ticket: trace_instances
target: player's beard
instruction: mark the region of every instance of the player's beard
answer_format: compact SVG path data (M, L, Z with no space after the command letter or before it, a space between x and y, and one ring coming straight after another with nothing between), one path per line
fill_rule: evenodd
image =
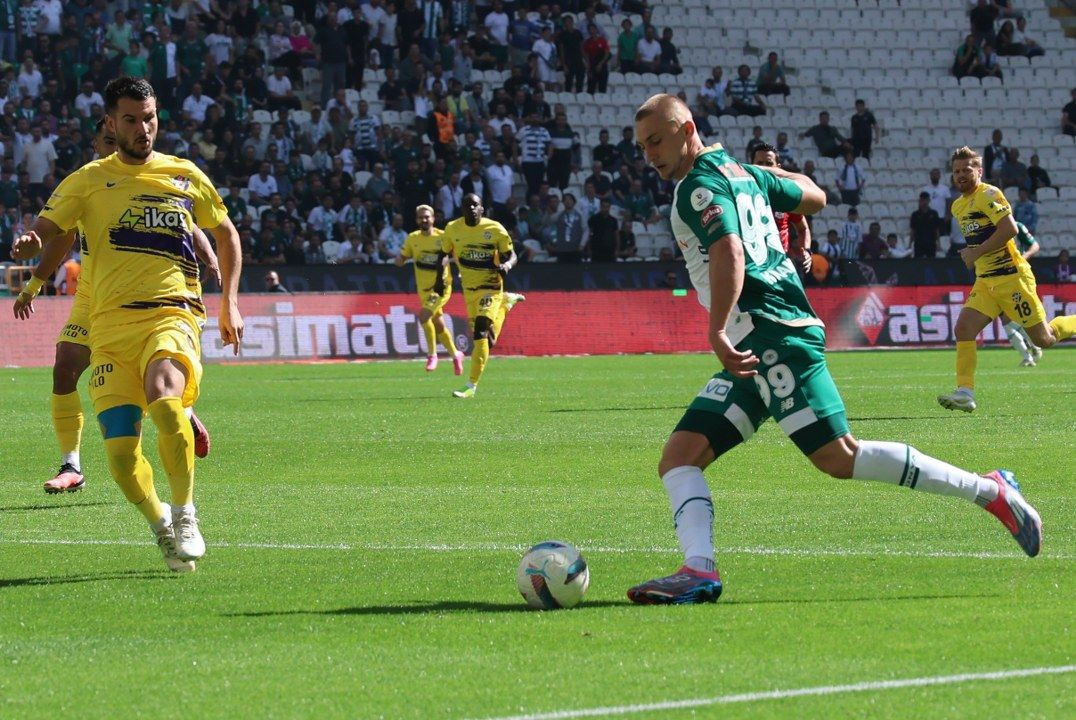
M154 138L151 136L147 136L149 142L145 146L138 143L137 139L132 142L122 141L117 137L117 143L121 150L128 156L138 159L147 159L153 150Z

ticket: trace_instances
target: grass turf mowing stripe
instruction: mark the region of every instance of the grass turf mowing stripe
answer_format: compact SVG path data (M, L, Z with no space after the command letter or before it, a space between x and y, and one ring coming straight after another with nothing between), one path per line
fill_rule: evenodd
M211 548L280 550L444 552L520 552L529 549L529 544L471 543L427 544L359 543L270 543L214 541L208 544ZM882 556L891 557L928 558L1008 559L1024 560L1026 556L1022 553L939 551L911 551L884 549L870 550L771 547L760 546L718 548L717 555L754 555L860 557ZM74 540L51 538L0 538L0 544L27 545L91 545L114 546L152 546L152 537L145 540L129 539L86 539ZM679 549L668 547L592 546L581 543L577 545L585 552L619 554L650 553L677 553ZM1043 556L1049 559L1062 560L1076 559L1076 554L1059 553Z
M496 717L486 720L565 720L573 718L611 716L739 703L748 703L769 700L863 692L943 685L990 680L996 680L1070 673L1076 671L1076 665L1004 670L999 671L879 681L871 681L849 684L808 687L785 690L766 691L633 705L615 706Z

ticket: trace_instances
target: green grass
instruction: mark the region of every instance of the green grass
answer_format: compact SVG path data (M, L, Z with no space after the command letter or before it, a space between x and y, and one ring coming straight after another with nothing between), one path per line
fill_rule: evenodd
M1056 350L1035 369L1020 369L1011 350L980 353L980 410L971 416L943 411L933 397L952 386L952 352L834 354L829 358L857 437L907 441L928 453L972 469L1012 468L1046 521L1043 556L1028 560L997 521L971 504L884 485L827 479L812 468L773 422L708 471L717 513L715 533L726 592L717 604L697 607L636 607L626 603L626 587L677 567L676 541L655 464L667 433L714 368L707 356L493 359L476 400L454 401L450 365L427 377L418 362L207 368L199 411L213 432L213 454L198 466L197 498L209 552L194 575L168 575L143 521L108 476L98 433L90 422L82 454L90 486L78 495L46 497L39 488L57 464L48 413L49 372L42 370L0 370L0 717L113 718L160 714L196 718L481 718L886 680L1073 664L1076 534L1072 487L1076 350ZM631 717L1075 717L1076 674L1062 674L637 713ZM513 582L521 547L551 537L579 544L591 564L591 587L583 606L545 614L525 609ZM144 444L158 467L152 429Z

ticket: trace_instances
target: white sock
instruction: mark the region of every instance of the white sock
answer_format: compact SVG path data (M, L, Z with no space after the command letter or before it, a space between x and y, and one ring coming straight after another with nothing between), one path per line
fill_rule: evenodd
M156 522L150 522L151 529L156 533L167 527L170 527L172 523L172 515L171 506L166 503L161 504L163 514L162 518Z
M188 419L188 420L192 418L194 414L193 407L191 406L192 407L187 407L183 410L185 410L185 414Z
M662 480L668 494L676 532L685 560L685 564L694 569L712 572L714 568L713 527L714 512L710 492L701 469L694 466L680 466L668 471Z
M1029 350L1034 350L1039 348L1034 342L1027 331L1023 326L1018 326L1020 335L1023 337L1025 344Z
M180 514L193 514L195 511L195 507L193 504L183 505L174 505L170 505L173 516Z
M1009 340L1012 347L1022 354L1026 356L1028 352L1028 348L1025 342L1024 334L1021 331L1022 329L1020 325L1010 320L1004 327Z
M930 493L960 497L984 505L997 497L997 485L993 480L979 476L925 455L908 445L902 443L869 441L860 441L853 468L853 479L872 480L905 486Z
M62 464L68 464L75 468L77 472L81 472L80 467L80 454L79 450L74 450L74 451L62 454Z

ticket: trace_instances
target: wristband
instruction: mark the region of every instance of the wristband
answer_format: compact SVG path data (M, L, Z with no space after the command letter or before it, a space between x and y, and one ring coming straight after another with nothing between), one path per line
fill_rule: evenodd
M39 294L43 286L44 282L39 278L35 276L31 276L30 280L26 284L20 294L27 294L31 300Z

